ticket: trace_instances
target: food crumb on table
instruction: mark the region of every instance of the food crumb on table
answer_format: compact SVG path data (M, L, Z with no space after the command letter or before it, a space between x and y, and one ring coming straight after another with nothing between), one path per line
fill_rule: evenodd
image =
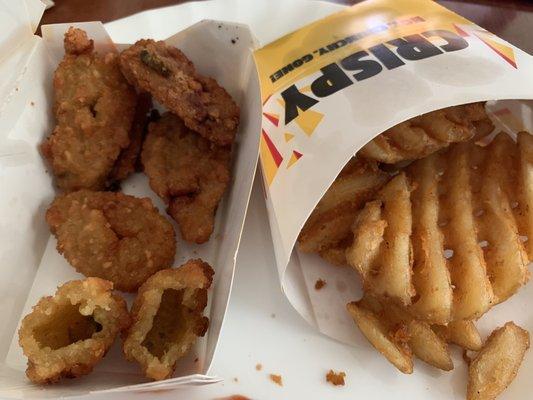
M345 384L345 379L344 379L346 375L345 372L339 372L337 373L330 369L326 376L326 381L331 383L336 386L344 386Z
M320 278L320 279L317 280L314 287L315 287L316 290L320 290L321 289L326 285L326 281Z
M255 368L257 371L261 371L262 369L262 365L261 363L257 363L255 367Z
M233 380L234 382L238 383L239 381L237 377L234 377Z
M282 377L281 375L274 374L270 374L269 377L271 381L280 386L283 386Z

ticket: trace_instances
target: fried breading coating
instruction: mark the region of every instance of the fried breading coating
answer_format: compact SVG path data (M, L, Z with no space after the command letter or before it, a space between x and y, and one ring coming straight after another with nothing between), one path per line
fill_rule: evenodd
M140 288L131 311L133 321L123 345L124 356L129 360L138 362L149 379L160 380L170 378L174 371L177 360L185 355L199 336L204 336L207 330L209 321L202 313L207 304L207 290L211 285L214 271L208 264L199 259L194 259L187 262L179 268L159 271L147 280Z
M168 213L178 222L182 236L186 240L190 242L203 243L208 240L214 228L214 218L217 207L224 193L230 179L230 148L216 146L188 129L179 118L170 113L165 113L159 121L151 123L143 148L141 157L145 172L150 180L150 186L168 205Z
M381 162L392 164L407 160L412 160L422 158L452 143L465 141L474 138L478 140L492 132L494 126L485 111L483 102L475 103L450 107L430 112L426 114L409 119L387 130L365 145L358 153L361 157Z
M54 296L43 297L23 319L19 331L19 343L28 359L26 374L31 381L40 384L54 383L63 378L73 378L90 373L95 365L103 358L119 334L130 326L130 319L124 299L112 292L113 286L111 282L98 278L87 278L68 282L59 287Z
M140 91L149 92L153 97L170 111L182 118L186 126L211 141L219 145L228 145L233 142L239 122L239 109L231 97L214 79L203 76L196 72L193 64L179 49L167 45L162 41L157 42L150 39L142 39L121 53L120 60L121 70L128 81Z
M94 48L94 41L88 38L86 32L80 29L76 28L70 27L68 31L64 34L64 46L66 54L79 55L85 53L92 53Z
M41 148L44 156L50 164L58 187L65 191L72 191L84 188L96 190L104 189L109 175L121 151L129 145L129 133L133 118L136 101L135 90L129 86L120 71L117 54L100 55L93 51L93 43L82 30L71 28L65 35L65 56L55 72L54 79L54 112L57 124L52 133L42 144Z
M142 149L142 145L145 137L149 120L149 112L152 106L151 97L146 93L141 93L138 97L135 113L130 132L130 142L127 148L123 149L118 158L108 179L109 183L119 182L125 179L133 173L140 170L140 154Z
M57 238L57 249L77 271L87 276L95 276L109 280L114 283L116 289L130 292L134 291L153 274L161 269L170 267L174 259L176 248L175 234L171 223L160 215L149 198L136 198L122 193L96 192L82 190L57 197L47 211L46 218L52 232Z

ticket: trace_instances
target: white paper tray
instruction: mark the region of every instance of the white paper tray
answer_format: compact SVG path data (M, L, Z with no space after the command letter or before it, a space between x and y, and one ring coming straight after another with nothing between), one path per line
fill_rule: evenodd
M121 354L121 341L117 340L107 355L90 376L45 387L34 386L25 377L26 360L18 344L17 328L21 319L43 295L53 294L57 286L69 280L82 278L57 251L55 238L51 236L43 215L54 196L51 175L47 173L38 146L51 131L54 123L51 113L53 96L51 84L53 72L63 55L63 33L72 25L85 29L94 40L96 49L101 52L112 50L113 46L100 22L42 26L43 39L33 36L32 31L42 12L42 4L37 0L27 0L0 11L0 48L10 50L14 57L0 59L0 71L10 79L0 84L0 183L2 187L0 237L3 243L0 249L0 310L4 317L0 332L0 396L13 398L70 396L109 389L132 392L167 389L185 385L200 385L218 381L218 377L210 376L209 370L217 345L231 291L235 261L257 162L260 107L258 88L251 52L257 43L245 25L217 21L202 21L167 39L168 44L180 47L192 60L200 73L215 77L229 92L241 107L241 121L234 151L231 183L218 209L215 230L209 242L201 246L187 244L180 239L179 231L174 223L179 240L174 265L180 265L187 259L200 257L214 266L215 275L206 313L210 320L210 327L207 333L178 365L174 379L148 384L135 363L128 363ZM151 198L164 216L166 207L150 189L144 174L136 174L121 184L124 193ZM12 24L3 23L13 16L21 16ZM124 295L131 304L133 295Z

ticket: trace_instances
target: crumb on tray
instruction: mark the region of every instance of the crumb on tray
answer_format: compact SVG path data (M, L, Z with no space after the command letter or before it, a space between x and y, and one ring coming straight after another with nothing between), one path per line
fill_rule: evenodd
M344 386L345 384L345 379L344 379L346 375L345 372L339 372L337 373L330 369L326 376L326 381L331 383L336 386Z
M318 290L322 289L326 284L326 281L322 279L318 279L315 284L315 289Z
M270 380L280 386L283 386L282 377L281 375L274 374L270 374L269 376Z

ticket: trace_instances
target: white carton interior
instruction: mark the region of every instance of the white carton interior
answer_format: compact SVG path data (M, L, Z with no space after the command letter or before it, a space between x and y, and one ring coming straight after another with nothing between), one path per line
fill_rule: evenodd
M55 249L55 238L51 236L44 220L44 213L55 194L50 177L37 147L53 128L52 103L52 74L62 55L63 32L72 25L84 28L95 41L97 51L111 50L111 42L101 23L66 24L43 26L43 39L32 35L32 26L41 2L29 0L20 7L12 6L11 13L0 14L0 24L12 14L19 16L17 24L2 25L2 39L9 37L20 38L14 46L11 40L11 57L0 59L0 72L10 71L9 80L0 86L0 122L2 129L0 136L0 211L2 215L0 226L0 266L0 310L5 317L0 332L0 396L16 398L69 396L110 389L124 391L141 391L175 387L180 385L209 383L217 380L207 376L219 337L231 289L236 255L257 162L260 121L260 104L257 80L250 54L256 43L246 26L214 21L203 21L167 39L167 43L180 47L195 64L200 73L215 77L228 91L241 107L241 122L233 162L232 182L217 212L216 228L209 243L199 246L186 244L179 239L174 266L190 258L200 257L209 262L216 270L214 284L209 294L210 302L206 312L211 322L207 334L178 366L175 378L163 382L138 384L146 381L135 364L128 363L122 358L119 339L90 376L42 389L30 383L24 375L26 361L18 344L17 328L20 321L42 295L53 294L57 286L63 282L81 277ZM150 189L145 175L136 174L122 184L123 191L132 195L150 197L164 216L165 205ZM1 40L0 49L7 49L9 42Z

